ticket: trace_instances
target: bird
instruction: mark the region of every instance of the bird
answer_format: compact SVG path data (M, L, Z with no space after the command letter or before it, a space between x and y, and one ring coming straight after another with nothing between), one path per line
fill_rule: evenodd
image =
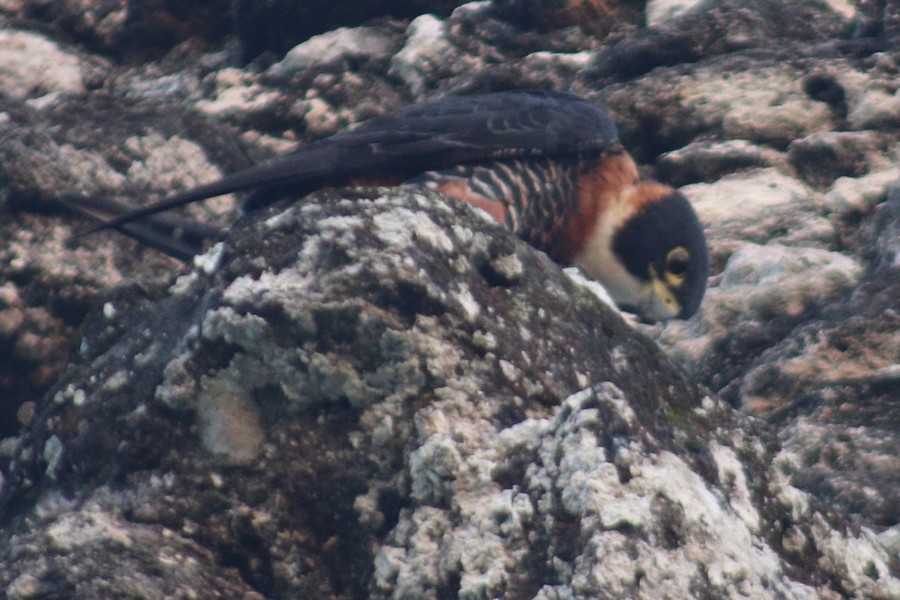
M161 213L171 209L227 193L247 192L240 209L245 215L285 198L297 199L320 188L386 185L416 186L431 189L484 210L491 218L563 266L579 266L590 278L602 284L618 307L646 322L691 318L700 308L709 272L709 256L703 228L687 197L670 186L640 177L637 165L621 143L615 123L605 108L569 92L545 90L515 90L475 95L446 96L408 106L219 179L136 209L109 198L70 193L60 195L61 202L101 221L81 235L113 228L184 260L192 257L219 228Z

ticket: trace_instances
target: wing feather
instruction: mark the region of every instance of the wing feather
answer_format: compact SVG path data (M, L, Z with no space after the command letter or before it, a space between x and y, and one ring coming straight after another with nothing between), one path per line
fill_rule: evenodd
M261 207L286 194L303 194L326 185L336 185L360 177L372 178L382 174L395 180L398 175L411 177L424 170L499 158L532 157L596 153L619 141L615 125L604 109L577 96L561 92L531 90L503 92L479 96L448 97L404 108L323 140L307 145L293 152L122 215L85 232L118 227L160 212L208 198L233 192L259 190L243 206L245 211Z

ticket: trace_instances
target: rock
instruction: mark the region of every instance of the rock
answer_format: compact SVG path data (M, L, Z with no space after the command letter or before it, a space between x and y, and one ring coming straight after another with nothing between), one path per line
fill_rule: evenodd
M408 0L399 2L392 0L372 0L336 3L331 1L268 0L261 2L238 0L232 3L235 32L242 43L242 53L245 60L249 61L264 53L282 55L294 46L307 40L313 36L344 26L354 27L384 17L409 18L429 12L444 17L463 2L459 0Z
M311 69L319 70L346 71L359 62L370 62L387 63L398 50L393 39L383 35L382 29L371 27L360 27L356 28L340 28L311 38L305 42L294 47L277 63L269 69L273 75L283 77L295 72Z
M851 127L855 130L889 128L896 128L900 122L900 96L892 84L887 81L878 79L869 79L861 89L855 85L858 81L848 82L846 88L854 91L849 95L848 102L849 113L847 118ZM896 73L897 66L893 58L887 58L887 72Z
M37 98L49 93L77 94L85 92L85 80L89 78L80 59L76 56L63 50L59 45L42 35L21 31L2 30L0 34L0 76L4 83L4 96L18 100Z
M710 59L687 72L682 68L665 69L623 85L610 85L598 93L598 98L616 115L621 134L630 147L636 144L630 140L640 140L636 150L639 157L645 146L650 153L648 160L660 152L674 150L709 137L721 140L746 140L784 151L792 140L834 127L837 119L831 106L806 94L804 82L809 69L815 68L817 60L811 60L807 66L766 61L754 62L752 68L739 54Z
M427 89L427 81L447 78L473 66L466 58L462 57L447 38L447 24L432 15L422 15L411 22L407 31L407 40L402 50L395 55L391 62L391 73L403 80L416 97L421 97Z
M878 159L878 136L873 132L824 132L815 134L796 140L789 145L788 154L793 164L797 165L798 170L805 180L810 181L819 187L826 187L842 176L859 177L867 173Z
M75 247L69 239L84 224L69 219L50 221L40 214L55 209L54 196L65 189L112 195L128 191L148 198L216 177L221 171L211 163L203 145L227 168L233 169L248 163L248 155L231 130L210 123L194 112L149 104L133 105L129 111L122 103L116 108L102 95L70 101L61 96L43 109L7 104L6 118L0 125L0 168L3 172L4 192L0 202L9 217L0 224L0 278L7 293L0 300L2 327L0 374L5 399L0 414L11 418L20 403L37 400L65 367L72 350L77 328L90 308L100 302L108 289L140 271L145 282L169 280L173 266L172 260L131 244L117 245L106 235L83 240ZM224 198L192 213L207 221L234 209L233 199ZM16 419L3 418L0 436L15 433Z
M673 343L672 351L685 363L717 375L714 385L721 386L729 374L719 362L724 359L721 346L729 338L733 344L738 331L745 331L747 335L758 333L765 323L776 322L781 329L797 322L836 294L849 289L858 282L862 271L861 265L841 254L812 248L799 249L773 244L764 246L746 244L730 256L716 286L708 291L704 304L702 317L691 322L668 325L662 335L661 341Z
M648 0L646 7L646 23L648 27L656 27L668 21L699 4L701 0Z
M62 36L78 41L88 49L111 57L142 60L163 56L179 43L192 41L198 45L220 42L227 33L230 25L229 3L224 0L209 2L185 2L176 6L157 1L138 3L113 0L22 0L2 7L15 17L26 21L46 23Z
M288 2L244 4L235 32L247 51L259 31L289 28L247 54L215 32L229 14L143 12L164 18L136 35L137 4L27 1L3 3L4 34L53 53L44 72L16 67L41 58L19 52L0 73L0 87L15 91L0 102L0 490L0 581L7 596L115 597L96 573L116 565L118 595L270 597L478 595L548 597L750 595L895 597L896 592L897 348L900 129L895 111L898 37L896 0L858 4L804 0L702 4L644 29L641 3L602 3L622 10L598 30L572 16L599 3L505 2L405 5L400 19L341 19L338 32L316 16L299 39ZM61 189L103 193L137 204L330 134L418 99L525 87L572 90L608 107L644 173L682 187L704 217L714 261L707 300L691 322L627 326L599 303L597 286L546 261L466 211L426 196L397 197L385 191L325 192L288 212L243 222L181 279L175 264L112 234L69 240L85 223L60 212L54 198ZM188 209L193 218L229 223L233 200ZM351 256L382 266L353 272ZM538 23L532 15L556 12L563 20Z
M896 365L900 359L900 328L896 299L900 293L900 271L897 264L900 196L893 186L888 197L865 218L863 228L846 242L857 246L861 239L869 240L871 250L853 260L838 252L772 245L743 247L730 257L717 284L710 288L700 317L691 323L667 325L658 338L685 364L689 364L725 399L775 423L780 428L786 456L798 467L793 481L842 510L848 519L865 521L881 528L895 524L900 516L896 509L896 448L897 386ZM744 280L746 274L770 279Z
M866 515L865 519L883 528L896 524L900 516L896 503L898 463L893 449L900 441L894 422L898 419L897 392L900 387L896 364L900 363L900 322L896 300L900 291L900 265L897 260L900 229L900 193L895 188L889 200L878 207L862 234L875 241L875 255L866 257L870 270L848 299L827 304L820 317L806 323L781 342L773 345L747 370L739 389L744 403L784 423L785 450L803 467L794 480L836 505L845 506L851 515ZM785 419L784 414L800 413L800 419Z
M835 217L843 222L856 222L872 212L874 208L887 200L891 188L896 186L900 178L900 169L893 166L858 177L841 177L835 180L824 196L824 202L826 207Z
M173 571L161 589L183 595L202 578L205 596L228 593L240 597L304 596L436 597L451 591L462 596L629 597L637 593L730 595L735 589L809 597L826 593L887 597L900 591L887 555L869 532L844 528L789 482L773 459L777 447L763 424L703 395L659 349L547 259L474 210L429 193L362 189L351 196L325 193L241 222L215 252L219 260L188 272L168 293L154 298L127 293L89 323L80 360L57 385L16 452L1 505L8 522L0 542L0 586L9 594L52 594L64 588L81 597L157 588L159 573ZM514 255L523 275L499 283L485 265ZM113 564L111 577L92 576Z
M572 27L577 27L596 36L604 36L617 27L621 27L623 22L636 23L642 20L645 2L633 0L574 0L566 2L558 2L542 0L494 0L493 4L497 13L521 26L531 29L551 30Z
M234 569L215 568L211 554L199 545L162 527L136 524L109 510L99 502L91 502L83 506L65 511L49 511L42 518L41 528L25 533L21 539L22 569L14 580L5 580L4 596L11 599L21 599L60 594L81 598L131 595L143 598L197 594L198 589L208 597L224 597L253 600L263 597L249 588ZM53 579L60 572L69 572L68 581L63 586ZM51 548L52 555L34 553L35 548Z
M620 80L644 74L659 66L695 62L699 59L751 48L768 48L775 44L803 41L810 42L827 40L838 36L850 26L843 15L834 11L822 2L803 0L786 2L774 0L708 0L696 4L673 19L657 27L651 27L599 51L588 73L590 77L608 81Z
M738 171L749 170L758 167L774 167L780 172L787 171L787 158L785 154L764 146L759 146L739 139L722 142L696 141L676 150L660 155L656 164L656 172L664 180L675 186L684 186L691 183L712 182Z
M812 189L793 178L784 175L775 168L765 168L727 175L714 182L693 184L683 187L682 191L690 198L706 230L713 247L712 259L715 264L723 265L734 251L749 242L757 243L778 242L783 244L828 247L836 237L835 228L824 215L818 198Z

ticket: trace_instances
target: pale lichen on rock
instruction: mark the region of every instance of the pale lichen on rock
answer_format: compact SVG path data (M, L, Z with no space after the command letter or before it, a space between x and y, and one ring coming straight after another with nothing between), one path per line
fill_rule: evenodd
M0 593L12 598L121 596L429 598L898 597L897 544L889 534L897 522L896 348L900 211L896 21L885 3L747 0L635 5L588 2L557 4L515 0L472 3L432 14L346 25L277 55L260 56L244 21L237 32L255 62L244 68L214 34L178 24L217 23L215 16L185 21L164 10L157 26L136 28L138 13L111 4L94 24L80 2L42 4L48 29L40 35L6 23L6 56L29 56L0 70L8 91L0 118L0 209L0 315ZM143 201L201 181L423 97L511 88L546 87L576 91L610 108L627 148L657 177L682 188L705 220L714 272L701 313L688 322L647 327L623 320L598 285L536 253L481 214L433 193L409 188L329 190L236 222L231 231L176 279L172 262L109 235L67 242L81 224L55 213L54 194L70 189ZM159 47L139 49L127 31L170 31ZM225 222L226 203L194 214ZM27 0L2 9L24 18ZM57 71L22 67L56 61ZM170 52L164 62L139 57Z

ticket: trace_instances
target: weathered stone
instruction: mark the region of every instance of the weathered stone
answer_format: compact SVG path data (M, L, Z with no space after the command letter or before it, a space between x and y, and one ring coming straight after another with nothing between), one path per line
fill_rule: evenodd
M826 187L841 177L859 177L880 166L885 166L886 160L880 159L878 135L873 132L829 132L813 134L796 140L789 145L788 155L792 163L805 180L821 188Z
M668 21L699 4L703 0L648 0L646 7L646 23L648 27L656 27Z
M300 72L310 69L321 70L346 71L358 66L359 62L387 63L394 54L399 50L394 39L385 35L383 29L372 27L359 27L357 28L341 28L315 36L303 43L296 46L286 53L283 59L271 67L270 71L273 75L284 77L294 72Z
M81 223L48 220L40 214L55 209L54 197L59 191L76 190L115 195L128 191L148 198L209 180L221 173L209 160L213 156L230 169L247 164L248 158L230 130L210 123L191 111L167 109L150 104L130 105L124 102L116 106L103 96L68 101L61 97L43 109L9 105L0 128L0 165L5 187L0 203L8 216L0 225L0 278L14 293L11 301L0 300L0 311L6 310L1 343L0 378L4 385L2 415L15 415L19 403L36 400L65 367L73 345L76 329L91 306L100 302L108 289L140 271L145 282L169 280L173 266L172 260L129 243L118 245L105 235L81 240L76 246L68 242ZM234 208L233 200L225 197L192 213L199 219L214 220ZM15 418L3 418L3 435L13 434L16 424Z
M192 39L198 45L220 42L227 33L230 25L229 3L225 0L197 2L183 2L176 5L156 1L144 2L122 2L118 0L23 0L16 6L3 6L5 10L17 18L46 23L70 39L75 39L91 51L119 58L144 59L163 56L178 44Z
M529 29L548 30L577 27L597 36L604 36L617 27L621 27L622 23L637 23L643 20L644 0L570 0L563 2L551 0L494 0L491 4L496 5L496 12L512 22Z
M841 177L835 180L824 196L824 204L834 217L842 222L857 222L862 218L871 213L873 209L887 200L892 187L896 187L900 181L900 169L894 166L869 173L860 177Z
M812 42L835 38L850 27L843 14L835 12L823 2L804 0L779 1L775 0L709 0L696 4L673 19L659 26L646 29L598 52L593 65L588 72L589 76L608 82L631 78L648 72L660 66L695 62L699 59L752 48L769 48L773 44L801 41Z
M174 571L163 590L185 594L192 574L243 597L351 594L358 597L537 596L729 595L739 588L755 595L771 590L800 597L837 593L885 597L899 590L886 553L869 533L836 528L821 510L780 474L771 437L761 424L704 395L651 343L547 259L474 210L431 194L363 189L352 197L326 194L243 221L215 253L219 260L189 272L163 297L110 299L114 309L92 317L79 364L62 379L16 452L2 504L6 516L0 586L19 595L68 589L81 598L101 590L112 596L153 586L160 571ZM484 257L513 254L522 273L503 284L482 272ZM57 568L49 568L25 548L49 546ZM118 565L100 588L88 576L100 565ZM160 567L159 556L182 556L170 567Z
M406 21L341 22L325 55L311 41L277 66L280 52L243 69L228 44L203 53L225 11L195 30L196 18L167 20L144 31L179 30L167 40L127 37L137 4L1 2L0 12L49 24L35 38L55 44L60 73L25 73L9 64L0 86L21 92L3 101L0 137L0 488L10 501L1 513L0 579L8 596L190 595L231 597L434 596L735 596L740 595L896 597L896 498L898 230L897 2L720 2L683 12L650 30L624 12L604 36L567 23L536 23L513 6L555 11L561 3L478 2ZM692 321L642 328L682 364L679 369L597 303L598 288L571 270L567 274L465 211L429 197L327 195L272 220L247 222L170 288L174 264L113 235L67 241L82 224L58 213L52 197L61 190L103 193L141 203L422 98L511 88L571 89L607 106L620 126L621 139L647 172L682 187L704 216L715 263L704 308ZM231 205L226 201L188 214L224 222ZM856 525L873 528L895 559L891 562ZM729 403L766 419L768 425L728 409ZM351 256L382 267L353 271ZM111 565L125 577L103 589ZM272 36L286 50L302 39ZM144 62L183 41L165 60ZM67 87L74 64L83 85ZM716 393L704 401L692 380Z
M660 156L656 165L656 172L664 180L675 186L682 186L693 183L712 182L738 171L766 167L774 167L781 171L787 171L787 157L782 153L767 147L755 145L743 140L733 140L722 142L698 141Z
M462 0L367 0L336 3L330 0L267 0L263 2L243 0L235 0L232 5L235 32L242 44L242 55L247 60L251 60L264 53L282 55L294 46L307 40L313 36L344 26L355 27L374 20L383 20L387 17L408 18L427 13L445 16L462 3Z
M829 247L836 238L835 227L825 216L818 197L813 190L796 179L787 176L773 168L748 171L727 175L714 182L693 184L683 187L682 191L691 198L713 247L713 261L722 266L730 255L748 242L758 243L775 242L795 246Z
M39 34L4 29L0 34L0 79L4 81L3 95L17 100L34 99L50 93L78 94L85 92L85 82L87 75L84 71L85 66L78 57L66 52L51 40Z

